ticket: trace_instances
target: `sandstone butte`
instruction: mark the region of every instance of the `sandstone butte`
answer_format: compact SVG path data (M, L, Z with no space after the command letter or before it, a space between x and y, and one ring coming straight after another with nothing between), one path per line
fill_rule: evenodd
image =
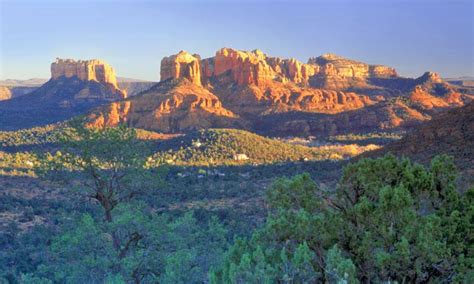
M108 86L111 90L118 91L123 99L127 97L126 91L122 90L118 87L114 69L104 61L96 59L88 60L82 60L64 59L56 58L56 61L51 64L51 79L54 80L62 77L69 78L75 77L80 80L87 81L94 81Z
M162 81L169 79L185 78L189 80L193 83L197 85L201 85L201 81L200 58L192 55L184 51L180 51L177 55L173 55L162 59L161 64L160 76Z
M416 79L399 77L395 69L381 65L372 65L348 59L332 54L327 54L309 59L306 64L292 58L286 59L268 56L259 50L241 51L229 48L222 48L216 52L214 57L203 59L198 55L181 50L178 54L162 58L160 71L161 83L138 96L105 108L93 115L92 124L101 125L115 125L121 122L125 122L131 125L159 131L173 132L196 128L226 126L246 127L252 124L256 117L264 117L269 114L285 113L295 111L303 113L338 114L350 111L362 110L348 114L361 122L361 126L366 125L376 128L398 127L411 120L420 121L430 116L417 109L413 109L402 100L396 100L392 103L386 100L403 95L423 109L428 110L463 104L464 98L450 85L442 81L436 73L428 72ZM325 118L328 124L325 128L342 128L341 122L337 120L339 116ZM277 127L292 127L292 121L285 121ZM406 114L401 117L397 114L401 111ZM366 110L366 106L376 105Z
M12 130L31 127L63 121L75 116L87 114L96 107L126 98L126 92L117 87L117 83L114 71L111 66L100 60L81 60L77 61L70 59L57 59L51 65L51 78L45 83L31 92L18 96L12 95L11 99L0 101L0 129L5 130Z

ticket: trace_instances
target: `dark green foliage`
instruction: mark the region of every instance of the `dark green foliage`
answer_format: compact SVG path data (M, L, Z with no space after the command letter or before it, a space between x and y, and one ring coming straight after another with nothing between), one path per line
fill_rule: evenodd
M321 201L315 197L322 194L320 189L313 182L309 174L301 174L303 175L298 175L291 179L283 178L278 179L273 185L272 190L267 191L267 201L272 208L282 210L298 210L302 209L309 213L313 213L313 210L320 207Z
M10 193L0 195L0 213L16 212L20 222L2 226L0 233L0 279L19 283L128 283L133 282L156 283L201 283L207 281L215 283L344 283L397 281L401 283L426 282L473 282L474 188L460 195L456 187L456 171L450 158L443 156L436 158L426 167L390 156L375 160L365 159L347 166L335 192L329 176L339 175L341 163L325 162L291 163L255 166L234 161L233 155L242 152L263 162L283 161L285 156L295 160L302 156L297 147L290 151L273 139L266 143L243 131L217 130L198 132L195 136L173 139L157 147L161 151L156 157L166 158L172 154L175 162L208 163L212 161L227 162L233 166L199 167L173 166L166 171L154 168L156 161L148 158L155 149L150 148L153 142L139 140L134 130L122 127L98 130L75 127L64 129L58 141L62 150L54 155L10 154L0 156L4 172L22 169L20 178L32 179L31 169L36 167L41 176L60 183L48 183L47 194L25 199ZM308 170L312 173L276 180L263 198L263 190L275 176L286 176ZM37 225L28 230L21 228L42 217L46 220L44 225ZM67 194L49 191L50 185L61 185ZM227 238L241 235L227 251ZM311 177L324 182L318 187ZM180 139L186 143L181 149Z
M207 224L199 224L190 212L177 219L171 219L167 216L157 214L138 204L117 207L113 222L109 223L88 214L81 215L66 224L62 233L53 239L47 253L48 257L33 275L58 282L77 283L102 283L111 277L128 283L133 282L156 283L180 283L199 282L206 278L207 270L218 263L226 245L226 230L213 219ZM117 251L114 242L118 239L121 244ZM141 232L134 238L129 237L135 232Z
M311 258L313 281L381 282L386 281L413 282L440 281L444 282L459 281L468 281L472 275L473 264L472 249L473 214L472 191L468 191L463 197L455 189L455 169L450 158L441 156L434 159L428 169L404 159L399 160L391 155L378 159L365 159L346 167L335 196L322 198L313 181L307 175L297 176L290 180L285 179L277 181L269 191L267 200L272 210L264 227L256 231L249 240L238 240L229 251L222 267L214 272L215 281L246 283L245 273L250 273L246 267L255 267L262 261L271 282L279 281L290 284L304 274L300 269L290 279L285 278L286 260L296 256L301 245L306 245L310 250L306 255ZM263 251L259 259L250 252ZM281 257L283 251L287 258ZM239 274L233 273L237 269Z
M0 262L0 267L6 271L1 276L12 281L19 280L28 283L52 281L56 283L112 283L147 282L173 283L202 282L207 276L207 270L218 263L227 243L227 231L213 218L200 222L189 212L178 217L165 214L150 205L159 195L163 186L160 169L149 169L146 162L151 150L137 138L135 130L123 127L100 129L88 129L76 124L61 138L62 150L53 156L47 155L39 161L37 171L42 177L58 181L74 189L66 202L90 204L90 208L79 208L63 213L56 226L36 226L34 231L21 233L14 228L2 237L2 248L6 248L5 259ZM34 219L34 212L33 208L23 211L24 218ZM56 230L48 232L40 232L52 228ZM31 240L40 237L34 245Z

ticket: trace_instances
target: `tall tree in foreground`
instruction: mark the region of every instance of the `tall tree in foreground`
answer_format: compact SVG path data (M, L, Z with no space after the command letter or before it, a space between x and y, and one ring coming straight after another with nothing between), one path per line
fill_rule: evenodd
M80 121L74 121L62 138L62 148L54 155L50 155L45 158L39 172L48 176L67 181L67 185L74 188L80 200L91 200L98 204L102 210L104 224L96 223L91 216L82 218L78 222L76 230L72 235L64 235L53 249L58 252L57 248L67 248L68 246L79 247L77 242L84 240L88 241L88 248L95 252L91 255L82 255L91 258L89 262L98 261L96 267L89 266L91 271L103 269L107 270L112 266L118 271L127 270L123 267L133 265L136 269L128 269L137 283L140 279L139 261L132 265L130 260L124 261L130 255L135 255L144 247L150 228L146 227L148 217L135 211L123 209L137 202L137 197L149 191L157 190L161 185L161 180L159 172L146 168L146 158L150 155L150 151L144 142L138 139L135 130L124 126L100 129L84 127ZM117 215L118 220L114 220L116 208L123 208ZM83 247L82 252L89 250ZM72 251L67 255L75 255ZM111 247L108 248L110 238Z
M228 252L222 267L212 273L212 280L217 283L223 282L242 283L252 282L248 275L263 275L266 282L299 283L326 282L343 283L397 281L401 283L442 282L473 282L473 228L474 208L472 188L462 196L456 190L455 178L456 172L451 159L445 156L436 157L428 168L415 164L406 159L399 160L390 155L379 159L365 159L346 167L335 195L323 199L315 183L306 175L297 176L292 179L280 179L269 189L267 200L271 209L266 224L247 240L238 240ZM289 259L307 259L293 263Z
M130 201L135 197L148 191L157 189L162 181L160 173L146 168L147 157L152 153L144 141L139 140L135 130L122 125L114 128L87 128L79 121L73 121L61 139L61 150L54 155L48 155L42 164L41 173L70 182L69 185L74 187L76 193L96 201L102 207L105 221L111 222L113 217L112 212L120 203Z
M226 238L226 231L215 219L199 223L190 212L178 218L173 218L156 210L145 201L154 200L158 194L146 194L158 190L163 185L161 178L162 171L147 167L147 157L151 154L146 144L137 139L135 130L121 126L116 128L97 129L84 127L80 124L74 124L63 140L63 147L60 152L45 158L41 172L52 178L58 178L76 186L74 191L83 197L79 202L90 200L99 210L91 210L87 213L68 212L58 235L53 238L49 247L47 260L40 265L33 274L22 275L25 282L48 281L59 283L196 283L205 281L209 268L220 261L227 243Z

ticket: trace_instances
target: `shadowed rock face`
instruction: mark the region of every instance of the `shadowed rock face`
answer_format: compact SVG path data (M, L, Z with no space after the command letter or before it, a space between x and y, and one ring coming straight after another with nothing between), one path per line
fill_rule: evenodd
M161 62L161 82L149 90L122 103L115 103L94 113L90 118L90 125L115 125L123 121L132 126L167 132L178 132L196 128L220 127L229 125L279 135L331 135L355 131L364 132L405 128L429 119L438 110L454 106L460 106L473 97L468 94L462 94L454 87L442 81L437 73L428 72L416 79L399 77L395 69L380 65L371 65L330 54L309 59L307 65L295 59L285 59L268 56L259 50L241 51L229 48L221 48L214 57L203 59L198 55L182 51L175 55L163 58Z

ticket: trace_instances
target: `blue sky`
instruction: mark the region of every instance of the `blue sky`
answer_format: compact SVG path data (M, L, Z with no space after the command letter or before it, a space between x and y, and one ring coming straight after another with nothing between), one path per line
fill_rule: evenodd
M213 56L220 47L228 47L249 50L257 48L272 56L293 57L305 62L310 57L329 52L370 63L385 64L396 68L401 75L411 77L418 76L427 70L439 72L443 77L474 76L474 0L397 0L269 1L232 0L218 1L195 1L87 0L83 1L67 0L0 0L0 79L49 78L49 65L57 57L81 59L101 58L109 62L120 76L151 80L159 80L160 58L184 50L200 54L203 58Z

